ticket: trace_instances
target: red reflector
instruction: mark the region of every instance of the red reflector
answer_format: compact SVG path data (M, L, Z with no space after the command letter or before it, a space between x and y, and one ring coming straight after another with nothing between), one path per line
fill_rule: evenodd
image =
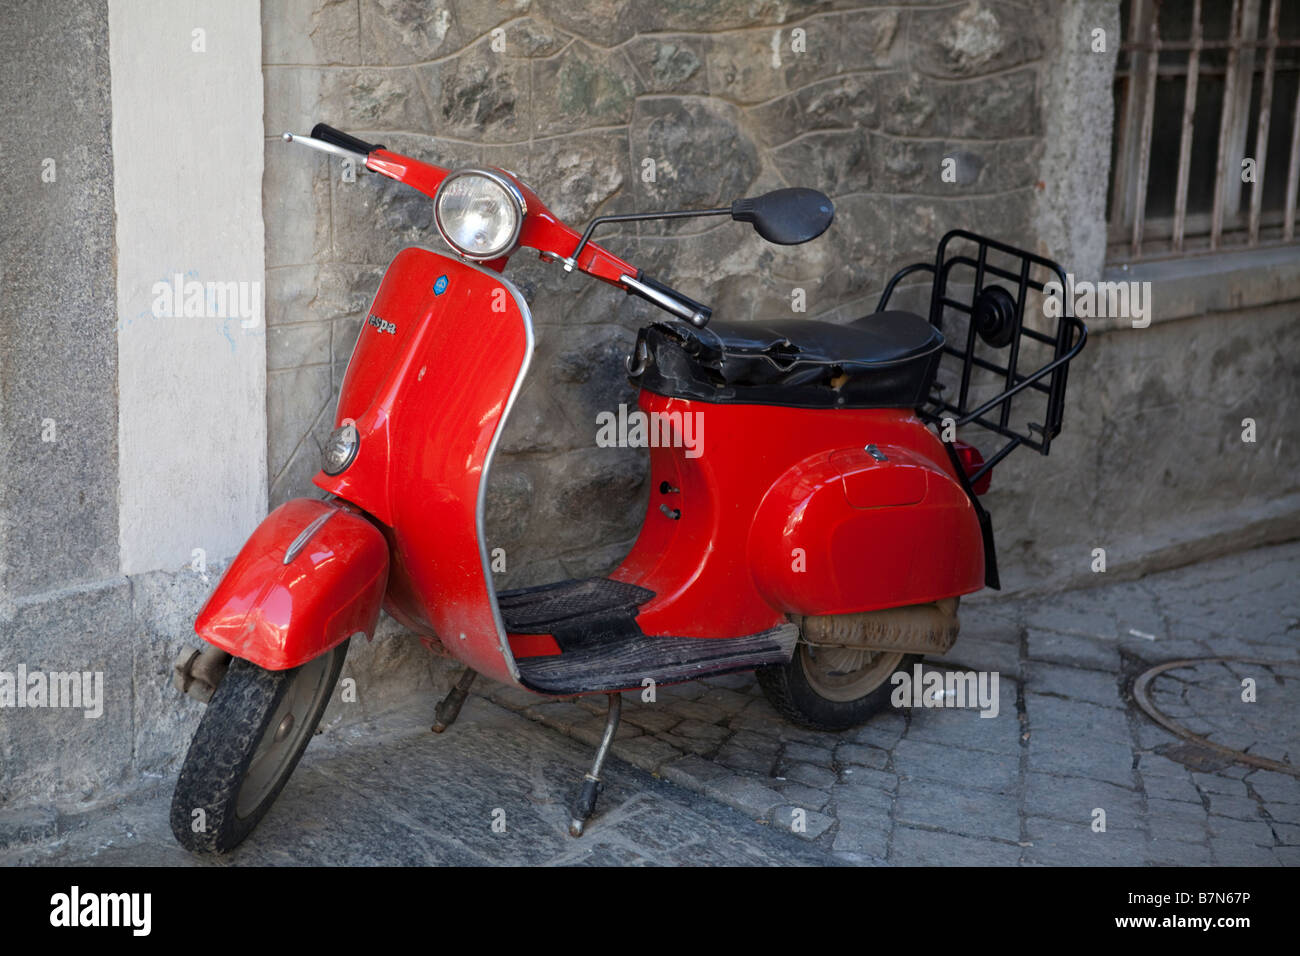
M978 449L971 445L960 441L954 441L953 446L968 478L974 474L984 464L984 460ZM982 495L989 490L991 480L992 468L973 483L972 488L977 495Z

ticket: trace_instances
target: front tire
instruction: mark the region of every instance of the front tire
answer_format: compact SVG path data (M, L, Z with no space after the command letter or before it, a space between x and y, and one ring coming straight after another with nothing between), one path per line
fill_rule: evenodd
M323 715L342 668L349 642L345 642L300 667L285 671L268 671L242 659L235 659L211 699L191 743L174 792L170 817L173 834L182 846L194 853L215 854L227 852L245 839L269 809L291 775Z

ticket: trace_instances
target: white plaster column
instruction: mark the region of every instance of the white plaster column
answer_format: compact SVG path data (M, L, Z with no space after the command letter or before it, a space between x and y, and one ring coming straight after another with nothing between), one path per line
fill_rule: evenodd
M116 225L119 384L120 570L128 574L185 566L199 547L210 561L232 555L266 512L266 382L262 190L264 137L260 7L256 0L109 0L109 32ZM156 283L173 284L181 277L181 301L167 302ZM192 290L187 283L204 283L201 307Z

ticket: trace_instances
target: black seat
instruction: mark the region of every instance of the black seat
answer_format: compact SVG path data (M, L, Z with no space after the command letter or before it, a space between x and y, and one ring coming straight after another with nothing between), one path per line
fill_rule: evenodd
M844 325L815 320L794 319L756 322L714 322L702 329L683 323L658 323L642 330L632 362L633 380L648 390L663 395L724 403L774 404L816 408L841 407L915 407L926 401L944 344L942 333L921 317L910 312L892 311L873 314Z

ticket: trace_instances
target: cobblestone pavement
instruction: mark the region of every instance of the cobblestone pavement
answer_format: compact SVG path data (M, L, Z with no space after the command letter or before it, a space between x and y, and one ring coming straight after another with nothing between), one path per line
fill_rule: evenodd
M245 845L217 865L352 864L658 864L1193 864L1264 865L1300 863L1300 777L1244 766L1164 730L1138 709L1130 693L1133 679L1154 664L1187 658L1248 658L1277 664L1201 664L1165 672L1151 682L1151 698L1163 713L1212 741L1294 764L1300 713L1295 694L1300 650L1300 542L1242 554L1141 580L1037 599L972 601L962 605L963 632L950 655L928 667L999 673L998 716L984 719L975 709L929 708L887 711L856 730L835 734L804 731L777 718L748 674L661 689L653 705L625 694L623 727L605 771L607 789L584 838L567 837L567 808L603 726L603 697L552 701L514 689L484 686L448 733L429 734L432 699L317 738L274 808ZM155 791L76 817L0 819L0 865L61 863L89 865L196 864L172 839L167 824L170 778ZM1255 679L1255 703L1242 700L1242 679ZM497 809L504 810L505 833L490 826ZM1105 831L1094 830L1098 810L1105 813Z
M453 730L438 736L429 731L433 702L423 697L407 707L316 739L268 815L244 844L218 861L196 860L174 842L168 824L172 779L160 780L157 790L72 818L23 819L18 833L17 821L0 818L0 865L153 866L413 865L417 866L550 865L824 865L826 853L788 833L756 823L734 809L619 762L608 767L599 826L578 840L567 835L568 809L591 757L586 747L482 699L470 699Z
M1186 658L1243 658L1281 662L1274 668L1236 662L1166 671L1152 682L1153 701L1171 718L1216 742L1299 766L1300 710L1300 541L1241 554L1142 579L1041 598L964 602L961 637L947 657L926 659L926 668L998 672L1000 705L996 717L982 717L977 709L925 708L884 712L859 729L835 734L806 731L783 722L765 701L752 675L734 675L658 690L654 704L627 693L613 755L670 781L713 798L775 828L793 830L835 859L852 863L933 864L1106 864L1253 865L1300 864L1300 779L1288 773L1251 768L1168 732L1139 710L1130 692L1134 677L1157 663ZM603 728L604 697L549 701L517 688L482 688L493 701L592 746ZM1255 702L1243 700L1244 678L1255 680Z

